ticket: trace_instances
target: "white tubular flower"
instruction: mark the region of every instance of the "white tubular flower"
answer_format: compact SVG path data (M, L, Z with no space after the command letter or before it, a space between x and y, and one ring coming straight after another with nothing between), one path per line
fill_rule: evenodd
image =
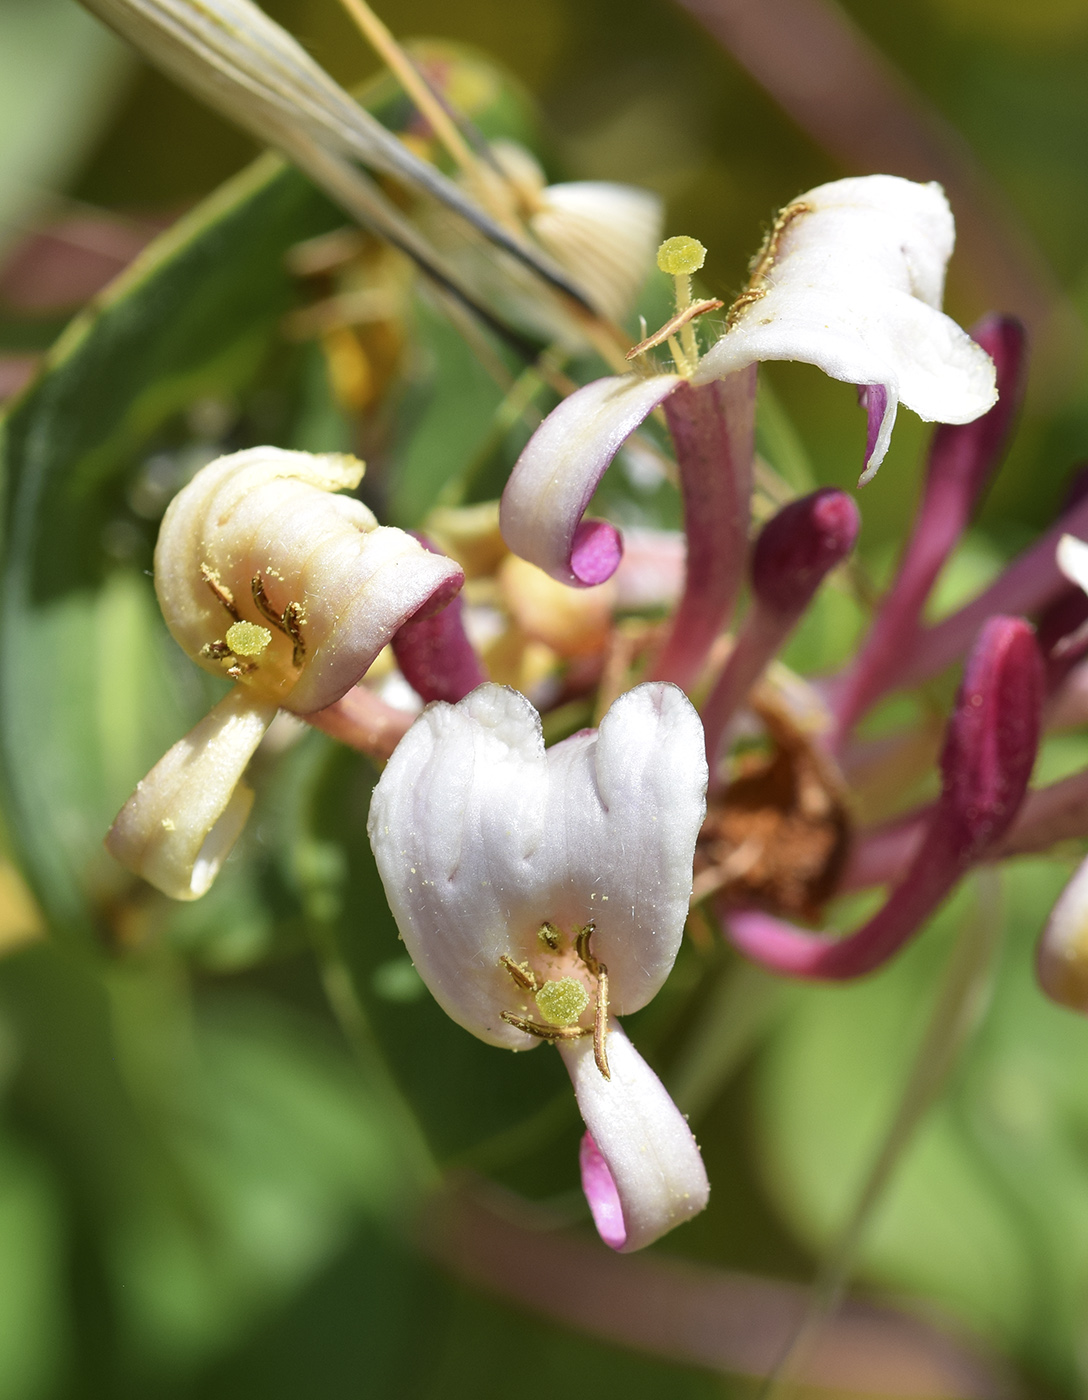
M863 482L871 478L886 455L899 401L926 420L954 424L973 421L997 402L995 371L989 356L941 310L945 269L956 239L952 214L941 187L879 174L835 181L803 194L781 212L753 269L750 285L732 309L730 326L694 372L693 383L704 383L763 360L799 360L816 365L830 376L861 387L868 412L869 426Z
M226 456L206 466L173 500L164 517L155 556L156 589L167 626L188 655L211 672L228 675L262 697L303 715L333 704L359 680L395 631L421 608L450 597L462 583L461 569L450 559L427 551L405 531L380 525L360 501L336 493L359 485L364 465L350 456L312 454L261 447Z
M961 423L976 420L996 402L996 374L990 356L940 310L945 267L955 241L952 215L941 188L883 175L835 181L802 195L780 213L716 344L699 360L692 318L720 304L691 301L688 272L700 268L705 250L691 238L668 239L659 252L659 267L679 274L685 290L674 320L638 348L642 354L668 338L682 373L610 377L581 388L557 407L531 438L513 470L502 499L502 532L510 548L562 581L575 586L602 582L617 567L622 551L618 533L607 523L580 519L606 468L626 438L684 382L700 387L726 378L761 360L793 359L815 364L831 376L858 385L869 416L863 482L871 478L886 454L899 401L930 422ZM694 254L689 266L669 252L671 244L688 245Z
M464 575L452 560L428 551L406 532L378 525L370 511L354 498L334 494L359 484L364 465L352 457L314 455L262 447L225 456L203 468L172 502L164 517L155 556L155 587L167 626L187 654L205 669L236 681L236 688L146 776L120 814L107 839L108 849L125 865L174 898L191 899L205 894L245 821L253 795L238 783L261 737L280 706L304 715L329 707L355 685L399 627L422 610L440 605L458 589Z
M707 775L701 723L681 690L650 683L621 696L595 731L581 733L545 751L539 717L524 696L496 685L481 686L458 705L430 705L399 745L374 792L368 830L391 909L417 969L449 1016L490 1044L520 1051L547 1039L557 1044L573 1080L592 1143L583 1149L583 1182L603 1236L614 1248L637 1250L705 1206L708 1189L701 1158L687 1123L612 1018L644 1006L661 987L676 957L688 908L695 840L703 818Z

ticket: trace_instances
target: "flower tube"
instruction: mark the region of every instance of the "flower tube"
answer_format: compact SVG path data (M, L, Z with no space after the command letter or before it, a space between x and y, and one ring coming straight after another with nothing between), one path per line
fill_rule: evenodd
M358 485L364 466L353 457L319 456L264 447L232 454L209 464L174 498L164 517L155 554L156 589L165 620L176 641L199 666L235 682L235 689L149 773L126 803L106 839L107 848L123 864L175 899L194 899L206 892L243 825L252 799L240 785L247 763L279 707L307 716L326 710L353 688L401 624L447 601L463 581L459 567L402 531L380 526L362 502L335 493Z
M430 705L401 742L375 789L368 829L388 901L414 965L448 1015L490 1045L525 1051L546 1039L559 1046L593 1144L582 1149L583 1184L606 1243L626 1251L640 1248L704 1207L708 1189L700 1154L685 1120L614 1019L644 1005L657 993L673 964L687 916L695 842L705 810L706 771L700 722L688 700L673 686L649 683L619 697L596 731L584 731L545 751L539 718L525 697L489 683L457 705Z

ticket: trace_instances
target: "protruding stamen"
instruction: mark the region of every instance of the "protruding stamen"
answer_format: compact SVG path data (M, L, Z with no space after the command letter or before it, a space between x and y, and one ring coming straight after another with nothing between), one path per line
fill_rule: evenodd
M608 974L604 966L598 962L598 984L593 1034L594 1040L594 1056L597 1069L606 1080L611 1080L606 1048L606 1038L608 1030Z
M578 1026L557 1027L546 1025L523 1018L506 1011L502 1011L499 1018L526 1034L550 1041L572 1040L586 1037L592 1034L592 1030Z
M668 340L691 321L700 316L723 307L724 303L717 299L706 299L690 303L684 310L679 311L657 331L651 335L646 336L626 354L626 361L632 361L642 354Z
M259 612L278 630L285 631L282 615L274 609L268 597L262 575L258 573L252 577L251 586L252 595Z
M595 930L595 922L591 921L577 932L575 943L576 954L597 981L597 991L593 1032L594 1040L594 1057L598 1070L606 1080L611 1079L606 1050L609 993L607 967L594 956L590 949L590 941Z
M691 275L704 265L707 250L699 241L689 236L674 236L664 241L658 249L657 264L660 270L674 277L677 317L681 317L692 306ZM699 349L694 327L689 317L680 323L681 331L680 347L672 340L671 333L675 326L666 331L662 339L669 339L678 371L685 375L692 374L699 361Z
M206 563L202 563L200 567L200 577L234 621L242 621L241 615L236 606L232 592L221 580L219 573Z
M285 631L292 641L293 645L293 651L292 662L295 667L301 667L305 658L306 648L301 629L305 619L305 611L302 604L293 601L288 603L283 615L283 623Z
M527 962L518 963L505 954L500 957L500 962L517 985L530 993L534 993L538 990L539 984L535 975Z

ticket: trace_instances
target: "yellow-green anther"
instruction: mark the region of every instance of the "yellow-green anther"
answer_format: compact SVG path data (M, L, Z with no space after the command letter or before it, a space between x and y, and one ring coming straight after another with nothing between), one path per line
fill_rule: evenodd
M589 1005L590 999L588 992L580 981L569 977L556 981L546 982L536 994L536 1002L542 1017L549 1025L559 1028L569 1027L575 1024Z
M258 656L266 650L272 639L271 631L259 625L244 621L235 622L227 631L225 639L228 647L236 656L249 657Z
M657 253L657 266L661 271L674 276L687 276L702 268L704 264L707 250L699 241L691 237L682 235L668 238L660 246Z

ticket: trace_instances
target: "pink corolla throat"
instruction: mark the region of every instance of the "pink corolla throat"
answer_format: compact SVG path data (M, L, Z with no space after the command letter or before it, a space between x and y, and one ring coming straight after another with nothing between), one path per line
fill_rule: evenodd
M627 1234L620 1197L609 1167L597 1147L591 1133L587 1129L582 1138L579 1151L579 1162L583 1189L599 1235L603 1242L615 1250L622 1250Z
M575 532L569 567L580 584L589 587L605 582L616 572L623 554L623 543L618 531L607 521L595 519L581 521Z

